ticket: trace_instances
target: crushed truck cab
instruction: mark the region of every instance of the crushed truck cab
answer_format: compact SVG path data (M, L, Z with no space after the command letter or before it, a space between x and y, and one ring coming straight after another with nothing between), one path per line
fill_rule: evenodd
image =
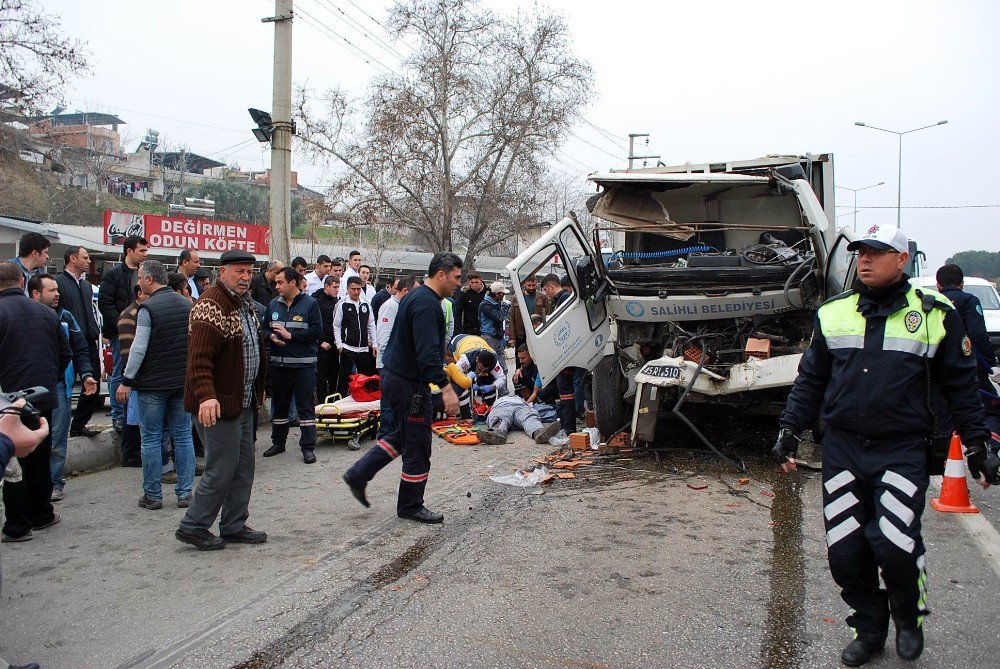
M573 288L572 298L525 329L527 342L545 385L567 366L593 370L592 391L598 426L605 436L629 427L635 441L652 442L658 415L665 410L678 414L682 406L729 407L743 412L774 415L780 412L797 372L798 361L809 344L816 310L826 297L843 291L852 280L854 257L845 249L855 233L834 227L832 155L813 156L772 156L752 161L594 174L588 178L601 189L587 204L598 223L591 243L574 217L564 219L506 267L515 288L527 278L552 272L568 276ZM515 290L515 308L521 309L524 323L531 323L526 296Z

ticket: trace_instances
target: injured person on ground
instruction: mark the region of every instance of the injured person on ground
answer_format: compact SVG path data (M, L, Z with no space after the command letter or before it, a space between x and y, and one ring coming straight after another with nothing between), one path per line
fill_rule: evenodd
M478 431L479 440L484 444L497 445L506 443L506 438L509 431L516 429L520 429L530 436L539 444L546 444L559 430L559 422L554 422L543 424L538 411L519 396L509 395L497 399L491 409L487 419L487 429Z

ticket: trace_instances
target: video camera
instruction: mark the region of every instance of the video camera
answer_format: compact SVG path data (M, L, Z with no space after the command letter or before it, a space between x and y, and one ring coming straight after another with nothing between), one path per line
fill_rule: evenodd
M44 386L37 386L23 390L7 393L0 393L0 414L6 414L15 413L20 415L21 421L26 427L32 430L37 430L41 425L40 419L41 413L31 403L47 399L50 393ZM25 399L25 405L17 409L11 406L19 399Z

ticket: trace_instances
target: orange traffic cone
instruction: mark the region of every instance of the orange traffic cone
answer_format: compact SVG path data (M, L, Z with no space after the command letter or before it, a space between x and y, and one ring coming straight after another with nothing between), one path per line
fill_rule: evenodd
M971 503L966 478L966 466L963 457L961 441L956 432L951 439L948 457L943 477L940 497L931 499L931 506L939 512L960 513L979 513L979 509Z

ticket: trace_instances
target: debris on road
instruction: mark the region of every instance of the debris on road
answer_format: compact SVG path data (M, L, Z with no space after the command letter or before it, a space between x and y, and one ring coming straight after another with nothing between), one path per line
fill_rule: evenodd
M686 483L687 488L698 491L705 490L710 486L706 485L708 484L696 485L690 483Z
M523 472L518 471L511 475L497 476L490 477L492 481L502 484L517 487L533 487L544 482L547 477L551 482L551 476L545 467L540 467L527 474Z

